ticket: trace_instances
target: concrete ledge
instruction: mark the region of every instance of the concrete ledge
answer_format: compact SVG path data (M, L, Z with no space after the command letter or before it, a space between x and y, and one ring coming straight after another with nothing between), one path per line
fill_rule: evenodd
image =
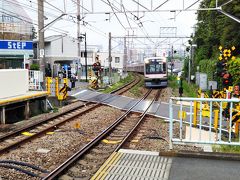
M187 152L181 151L183 152L171 151L160 151L159 154L160 156L177 157L194 158L210 159L219 160L239 161L240 161L240 154L229 153L225 153L207 152Z
M159 156L159 152L149 151L136 150L128 149L121 149L118 151L122 153L135 154L148 155Z
M16 97L12 97L1 99L0 100L0 106L16 103L32 99L43 97L47 97L48 95L47 91L28 91L26 94L17 96Z

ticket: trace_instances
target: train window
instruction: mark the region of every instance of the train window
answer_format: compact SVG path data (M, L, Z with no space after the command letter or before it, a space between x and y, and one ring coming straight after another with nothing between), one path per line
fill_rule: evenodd
M166 71L166 63L164 61L163 66L163 70L165 74Z
M151 64L146 64L146 74L153 74L164 73L164 69L163 64L153 63Z

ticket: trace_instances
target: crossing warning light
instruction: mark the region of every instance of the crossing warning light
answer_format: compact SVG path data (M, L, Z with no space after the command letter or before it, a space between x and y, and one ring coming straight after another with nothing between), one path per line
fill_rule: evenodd
M231 85L232 79L231 74L226 72L226 73L223 74L223 86L225 87L229 87L227 86Z
M227 68L227 63L224 61L219 61L218 63L217 61L216 68L217 72L216 70L217 75L222 77L225 72L226 72Z

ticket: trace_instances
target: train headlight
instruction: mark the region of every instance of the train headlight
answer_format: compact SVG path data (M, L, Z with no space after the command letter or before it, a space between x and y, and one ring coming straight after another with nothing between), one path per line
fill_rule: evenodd
M149 60L145 60L145 63L148 64L149 62Z

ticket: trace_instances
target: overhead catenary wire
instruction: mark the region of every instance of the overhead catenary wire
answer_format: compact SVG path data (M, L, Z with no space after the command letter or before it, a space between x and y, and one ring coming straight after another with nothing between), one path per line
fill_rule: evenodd
M33 25L38 26L38 24L33 22L38 22L34 20L31 21L26 19L28 19L28 17L25 17L20 14L16 13L10 11L9 13L5 12L2 13L4 13L10 16L10 15L13 16L18 19ZM87 28L90 30L102 36L107 38L106 34L100 30L88 23L86 24L92 27L91 28ZM54 27L50 27L52 28L49 28L49 30L60 33L61 34L65 35L65 34L69 32L65 31L64 31L60 29ZM25 3L20 3L20 5L22 5L27 8L33 11L37 11L37 9L28 5L24 4ZM10 0L5 0L12 4L17 5L15 2L11 2ZM73 22L70 20L62 19L66 21ZM17 15L16 16L12 15L12 13ZM116 42L118 41L112 40ZM55 12L57 12L56 9ZM96 29L98 30L93 30ZM74 21L73 23L75 23ZM54 16L55 18L55 15Z
M131 25L130 29L131 27L132 29L132 24L135 25L132 22L132 21L136 23L137 25L138 23L138 21L134 20L131 20L134 18L129 17L132 15L128 14L128 13L125 7L125 5L123 9L122 8L117 10L114 7L114 10L115 14L111 12L111 14L118 15L117 12L121 11L121 9L124 13L124 14L127 19L129 27ZM146 27L146 24L143 24L144 22L139 21L140 25L141 24L145 25L145 26L141 27L138 28L142 31L142 33L146 35L146 38L149 38L149 35L147 30ZM86 26L91 27L91 32L93 28L94 29L95 29L94 33L95 32L98 32L99 34L99 29L96 30L97 26L90 25L92 24L87 23ZM108 0L108 5L109 3L113 6L112 7L116 6L118 7L115 2L111 1L109 2ZM86 8L84 7L87 7L84 3L84 6L83 5L80 7L85 8L84 12L91 12ZM63 21L73 22L72 21L71 19L63 19ZM54 7L54 12L58 12L59 11L55 8ZM72 4L77 1L71 0L73 3L69 2ZM101 35L105 37L105 34L101 34L100 32ZM151 43L155 43L149 39ZM35 3L34 1L31 2ZM52 7L51 9L53 9ZM73 23L75 23L74 21Z
M15 14L15 12L9 11L0 7L0 9L4 9L2 10L0 10L0 12L1 12L9 16L13 17L29 24L37 26L39 25L36 23L36 20L35 23L33 21L27 20L21 17L25 17L18 14ZM67 31L59 29L55 27L51 27L50 29L49 27L49 30L54 31L56 32L65 34L68 33ZM13 15L14 14L16 15Z
M21 6L35 12L38 12L38 9L34 7L32 7L26 4L22 3L17 3L16 1L10 0L3 0L16 6L22 5ZM55 18L58 16L47 11L45 11L45 15L50 16L54 18Z
M146 31L143 25L141 28L139 25L139 23L136 23L136 21L130 18L128 19L130 19L139 26L141 31L142 31L142 32L151 43L155 43L150 39L149 38L148 32L147 34ZM115 8L112 4L112 6L116 11L120 11L116 6ZM114 1L120 5L122 5L118 3L120 2L118 2L114 0ZM103 2L106 4L107 4L105 1L101 0ZM132 12L131 14L135 17L135 16ZM126 9L125 7L125 11L126 13Z
M63 11L62 10L55 6L51 4L51 5L49 4L51 3L47 2L47 0L44 1L49 5L49 6L52 6L50 7L46 6L43 7L46 9L51 10L59 13L59 12ZM31 0L25 0L28 2L35 4L37 7L38 3ZM31 7L30 5L25 4L21 2L18 3ZM52 7L53 7L54 8L50 8Z
M81 6L80 7L88 12L91 12L89 10L84 7L79 3L79 5L76 1L72 0L71 1L77 5Z
M135 0L131 0L142 7L148 11L151 11L146 7L144 6L140 3Z
M64 11L53 5L45 0L45 4L46 3L52 7L58 10L59 12L64 13Z
M155 11L162 6L170 0L165 0L165 1L155 8L153 11Z
M115 16L120 24L124 29L125 30L126 30L125 26L124 26L116 14L110 2L108 1L110 0L107 0L109 5L111 8Z
M126 17L129 23L130 23L128 19L130 18L126 15L128 14L125 14ZM146 43L144 43L139 40L136 41L138 41L144 45ZM131 26L130 28L133 30L133 28ZM125 7L123 7L124 9L125 12ZM135 22L134 19L133 22ZM118 1L117 3L119 4ZM118 10L116 7L115 8ZM144 32L143 31L143 33L144 33Z
M129 26L132 30L132 27L130 23L127 15L125 9L124 5L122 4L123 9L125 13L125 16L129 25Z

